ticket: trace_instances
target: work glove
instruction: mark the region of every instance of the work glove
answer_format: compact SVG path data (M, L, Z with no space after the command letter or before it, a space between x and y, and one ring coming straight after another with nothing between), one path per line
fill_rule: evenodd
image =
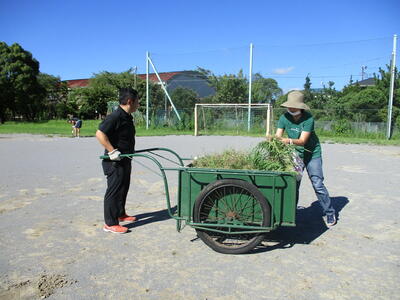
M122 153L117 149L112 150L114 151L108 152L109 159L113 161L120 161L121 159L120 154Z

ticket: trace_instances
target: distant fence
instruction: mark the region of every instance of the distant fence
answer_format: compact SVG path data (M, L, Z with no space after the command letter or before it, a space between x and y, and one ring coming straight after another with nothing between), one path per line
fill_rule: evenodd
M317 132L324 133L331 135L365 135L373 137L385 137L387 127L386 122L367 122L371 114L371 110L356 110L357 120L353 120L339 117L325 110L311 110L315 120L315 128ZM240 111L233 109L214 109L204 114L200 114L199 123L206 121L206 124L200 125L207 129L203 134L211 134L221 132L232 132L235 134L247 134L247 108ZM178 109L181 119L183 120L179 121L174 113L169 109L165 110L161 109L152 109L150 115L150 128L172 127L179 129L183 129L190 130L194 129L194 108ZM256 133L265 134L267 109L253 109L251 113L251 132ZM279 108L274 108L270 126L271 127L270 134L274 134L279 117L285 112L285 109ZM136 126L141 127L146 125L145 116L144 112L137 111L133 115L135 120ZM392 132L393 136L400 137L400 130L399 121L392 125ZM108 114L118 107L118 102L110 102L108 106ZM378 111L374 112L375 116Z
M317 131L330 132L334 134L344 134L359 133L385 135L387 130L387 122L375 121L376 120L381 120L386 118L386 113L381 110L375 109L342 110L339 115L334 109L326 110L322 110L312 109L311 112L315 121L315 128ZM277 121L282 114L285 113L286 109L280 108L274 108L274 126L277 126ZM400 134L400 126L399 117L397 117L397 121L392 125L392 134Z
M350 125L352 130L375 133L384 132L386 129L386 123L366 122L349 122ZM325 131L331 131L334 129L335 121L316 121L315 124L315 128L317 129L321 129Z
M351 131L363 132L368 133L386 133L387 128L387 124L383 122L348 122ZM315 121L315 129L317 130L319 129L325 131L334 131L336 127L335 128L335 124L337 124L337 121L317 121L319 120ZM395 125L393 129L394 131L398 130Z

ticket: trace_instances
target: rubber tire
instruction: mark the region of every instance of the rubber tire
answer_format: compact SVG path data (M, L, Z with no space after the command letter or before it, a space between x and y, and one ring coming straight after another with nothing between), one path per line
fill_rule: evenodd
M211 193L221 188L228 187L235 187L242 188L248 191L250 195L256 199L261 206L263 219L262 226L266 227L270 226L271 210L269 205L263 194L259 191L257 187L250 183L242 180L234 179L222 179L209 184L203 189L196 199L194 209L194 213L193 218L195 223L200 223L201 219L200 217L204 202ZM210 236L213 232L201 229L196 229L198 235L205 244L217 252L225 254L241 254L246 253L253 249L260 244L264 237L265 233L255 234L243 246L231 248L222 244L215 240Z

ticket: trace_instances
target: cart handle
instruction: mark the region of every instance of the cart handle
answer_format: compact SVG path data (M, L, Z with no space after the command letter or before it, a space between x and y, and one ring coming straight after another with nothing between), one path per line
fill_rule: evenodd
M168 213L171 218L176 218L176 216L174 216L171 210L170 193L169 194L168 180L165 171L163 167L157 159L148 154L144 154L138 153L137 154L133 154L132 157L143 157L149 159L155 163L159 168L164 182L164 187L166 196L167 208Z
M167 148L158 147L156 148L150 148L138 150L131 154L121 154L120 157L126 157L131 158L138 155L134 155L138 153L149 152L153 154L152 151L165 151L170 153L175 156L178 160L179 161L179 165L183 167L184 165L183 160L191 160L191 158L181 158L176 152L172 150ZM104 155L100 156L100 159L107 159L110 157L107 155ZM159 155L155 154L156 155L160 157L175 163L177 163L171 160L169 160L169 159Z
M155 154L151 152L154 151L166 151L171 153L175 156L176 156L179 161L181 167L184 167L182 159L177 153L167 148L147 148L149 149L144 149L135 151L135 153L131 154L121 154L120 157L126 157L130 158L137 157L143 157L149 159L155 163L158 167L160 170L162 178L163 178L167 204L167 209L168 213L171 218L179 220L183 220L185 218L174 216L171 210L171 205L168 185L168 181L165 172L165 170L169 170L165 168L164 168L158 160L151 155L149 154L145 154L142 152L148 152L152 154ZM107 155L102 155L104 156L100 156L100 159L107 159L110 157ZM180 170L178 169L170 169L173 170ZM168 160L167 158L161 157L163 158Z

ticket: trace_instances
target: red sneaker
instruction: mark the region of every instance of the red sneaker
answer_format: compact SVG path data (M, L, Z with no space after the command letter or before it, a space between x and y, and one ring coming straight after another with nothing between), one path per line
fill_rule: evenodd
M104 224L103 230L107 232L117 233L122 234L127 232L129 228L118 225L111 226L105 225Z
M126 214L122 216L117 219L121 222L134 222L138 219L134 216L129 216Z

